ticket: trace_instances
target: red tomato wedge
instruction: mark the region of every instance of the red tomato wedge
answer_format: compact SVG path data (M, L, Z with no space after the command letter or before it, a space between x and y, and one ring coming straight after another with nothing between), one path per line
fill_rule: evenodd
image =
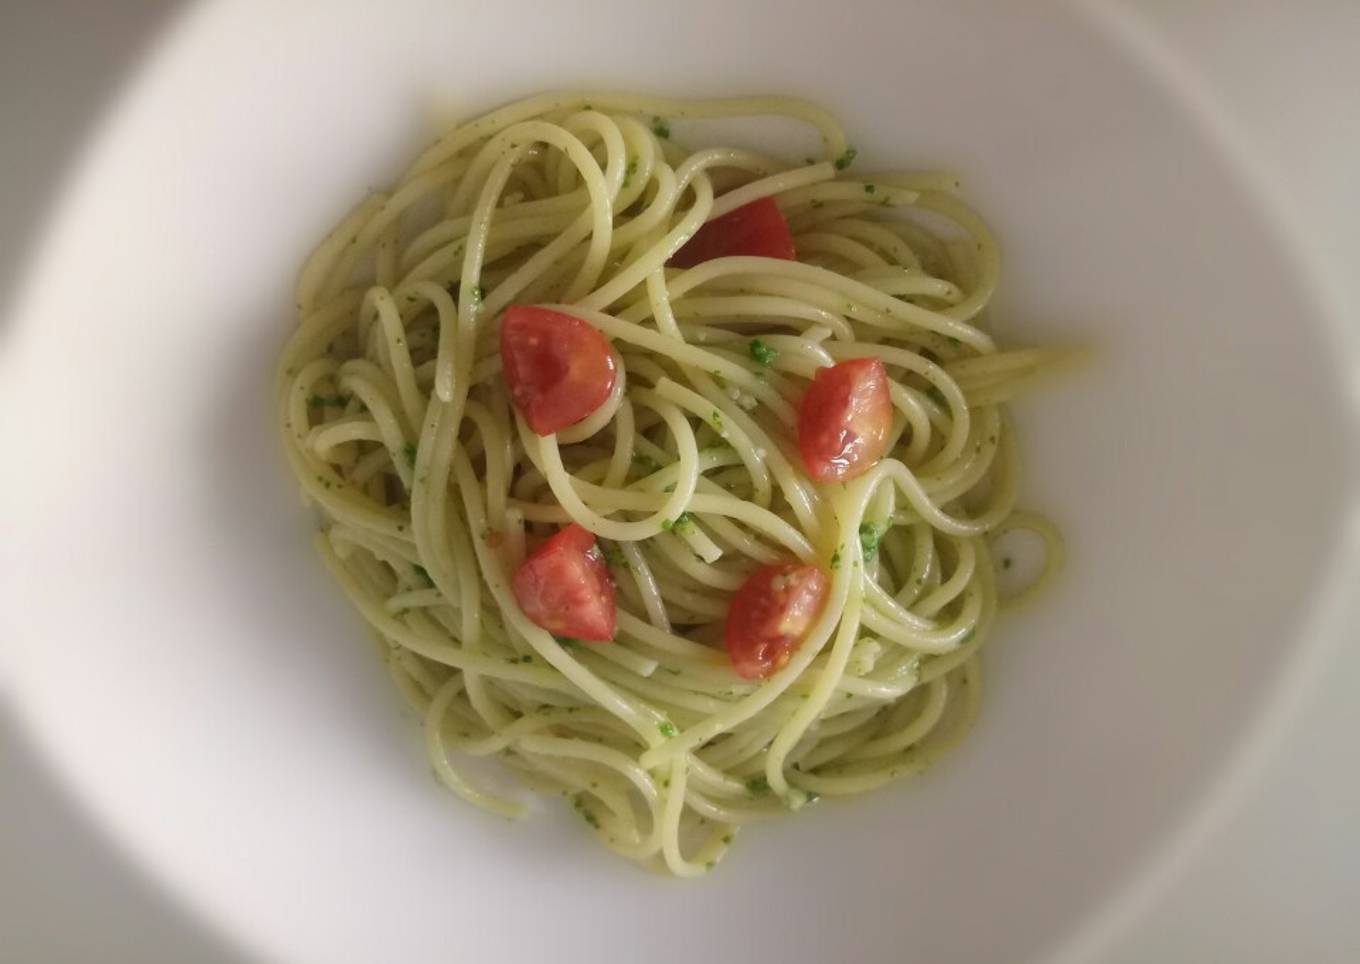
M501 354L504 373L514 404L537 435L551 435L589 416L609 397L618 376L616 364L607 339L593 326L577 317L538 307L510 306L501 321Z
M806 470L812 479L821 482L846 481L864 474L881 458L887 449L892 421L892 410L887 373L881 361L873 358L857 358L819 369L801 403L798 426L798 442Z
M687 268L712 259L731 256L755 256L795 260L796 253L787 221L772 198L766 197L749 203L704 224L670 259L669 266Z
M614 638L617 617L614 587L594 535L579 525L574 523L557 532L526 558L513 575L513 592L520 606L531 621L555 635L591 641L608 641Z
M821 610L829 590L829 577L819 567L790 562L765 566L753 573L733 595L725 627L725 645L738 676L750 680L766 678L785 665Z

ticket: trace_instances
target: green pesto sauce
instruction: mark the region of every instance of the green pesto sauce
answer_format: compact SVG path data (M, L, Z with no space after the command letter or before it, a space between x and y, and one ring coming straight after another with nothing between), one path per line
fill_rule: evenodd
M882 538L886 533L887 527L880 527L871 522L864 522L859 527L859 537L864 560L869 561L873 559L877 552Z
M654 458L642 453L634 453L631 460L633 465L643 470L649 474L653 473L659 470L661 466Z
M749 354L755 362L763 367L768 367L773 365L779 353L768 346L759 339L753 339L749 344Z
M695 530L695 525L693 515L687 511L673 520L664 520L662 523L663 530L674 532L678 534L692 534Z
M616 544L600 543L601 552L607 564L613 567L627 569L630 567L621 549Z

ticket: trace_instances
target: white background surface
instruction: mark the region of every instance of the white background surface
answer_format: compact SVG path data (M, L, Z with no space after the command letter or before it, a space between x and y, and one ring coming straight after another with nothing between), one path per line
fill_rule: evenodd
M1352 695L1360 679L1360 652L1346 646L1315 679L1287 739L1248 787L1246 802L1217 822L1189 862L1107 960L1355 960L1360 951L1351 903L1360 890L1360 845L1352 822L1360 804L1353 738L1360 720ZM1360 255L1360 195L1351 182L1360 165L1360 128L1352 98L1360 85L1360 4L1293 4L1287 16L1276 4L1138 3L1136 9L1186 69L1198 75L1240 135L1263 150L1282 196L1308 227L1315 250L1353 310L1360 302L1354 262ZM89 832L18 746L0 743L3 822L0 832L0 959L19 961L233 961L233 957L187 925ZM90 82L92 61L113 74L164 3L121 4L116 16L103 5L64 2L0 12L0 129L5 131L7 184L0 194L0 215L9 231L32 223L54 174L106 90ZM10 178L10 164L17 158L21 177ZM8 247L0 263L15 263Z

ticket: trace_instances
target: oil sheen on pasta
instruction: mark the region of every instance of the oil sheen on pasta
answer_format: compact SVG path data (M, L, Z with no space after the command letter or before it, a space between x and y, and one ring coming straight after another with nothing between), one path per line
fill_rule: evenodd
M648 865L687 877L714 867L744 826L826 797L859 794L927 767L969 730L981 700L979 656L998 615L996 536L1016 527L1038 534L1046 548L1043 581L1061 562L1061 540L1046 520L1016 509L1018 454L1005 402L1056 357L1040 349L998 350L986 322L1000 264L994 239L948 173L866 169L833 116L807 102L781 98L674 100L595 92L549 94L517 102L446 131L390 191L363 199L308 259L296 289L300 322L282 354L277 385L278 421L292 469L320 519L317 549L377 637L390 672L421 717L435 775L462 799L507 817L523 813L523 795L498 793L470 758L493 756L535 790L564 797L608 848ZM498 317L511 304L547 304L586 320L609 338L621 375L606 403L587 419L553 436L538 437L516 416L499 369ZM886 457L853 482L816 484L801 469L794 433L799 401L817 368L864 355L882 358L892 380L893 440ZM618 591L618 636L606 644L557 639L525 618L509 585L527 546L572 520L598 535ZM747 682L735 674L721 643L728 598L754 568L786 559L819 564L831 575L829 600L788 663L768 679ZM727 256L680 271L665 263L703 223L762 197L773 197L791 226L799 261ZM782 159L735 147L681 145L685 120L771 115L808 125L824 144L818 158Z

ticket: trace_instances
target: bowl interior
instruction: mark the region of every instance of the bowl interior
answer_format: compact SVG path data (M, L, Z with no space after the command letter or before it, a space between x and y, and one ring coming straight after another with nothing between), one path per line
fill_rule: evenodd
M328 5L324 19L300 5L206 4L179 22L104 130L66 198L17 319L3 374L26 471L3 482L23 512L9 546L17 596L13 699L26 728L101 824L200 915L253 949L286 960L538 959L547 950L564 960L826 959L1017 960L1041 957L1115 891L1203 796L1295 651L1350 483L1352 431L1325 324L1289 251L1229 157L1169 86L1077 7L691 2L683 11L602 1L566 5L409 3ZM1006 342L1087 344L1091 362L1017 406L1029 504L1056 519L1069 538L1070 566L1045 599L1003 621L986 662L988 694L979 728L957 755L917 781L753 830L718 872L698 884L649 878L602 851L566 807L545 804L527 824L507 825L459 804L429 779L419 741L360 626L309 550L309 519L295 501L271 427L273 361L291 321L291 282L310 247L368 187L388 183L429 136L433 112L466 112L542 89L570 85L688 94L776 92L810 96L842 116L866 168L950 166L1000 237L1006 262L997 325Z

